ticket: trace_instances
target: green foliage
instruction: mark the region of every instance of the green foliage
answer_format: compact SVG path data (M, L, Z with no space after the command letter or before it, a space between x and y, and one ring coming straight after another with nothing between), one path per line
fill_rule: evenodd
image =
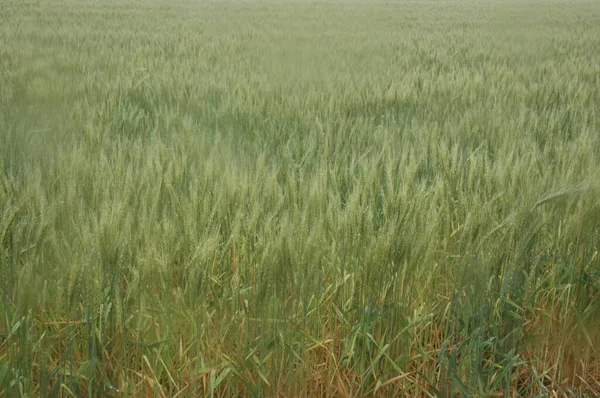
M391 3L211 2L17 1L0 2L0 396L475 396L594 395L600 393L600 88L600 6L593 2L395 2Z

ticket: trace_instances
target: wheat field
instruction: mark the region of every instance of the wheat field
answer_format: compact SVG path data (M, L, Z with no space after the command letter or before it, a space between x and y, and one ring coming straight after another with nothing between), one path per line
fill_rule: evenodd
M65 0L0 0L0 396L13 397L530 397L591 397L600 395L600 2L572 0L341 1Z

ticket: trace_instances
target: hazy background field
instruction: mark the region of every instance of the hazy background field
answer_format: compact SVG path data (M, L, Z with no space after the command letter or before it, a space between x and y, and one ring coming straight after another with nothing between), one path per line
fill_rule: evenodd
M203 2L197 1L1 1L0 17L0 396L17 396L341 396L596 396L600 391L600 4L596 1Z

